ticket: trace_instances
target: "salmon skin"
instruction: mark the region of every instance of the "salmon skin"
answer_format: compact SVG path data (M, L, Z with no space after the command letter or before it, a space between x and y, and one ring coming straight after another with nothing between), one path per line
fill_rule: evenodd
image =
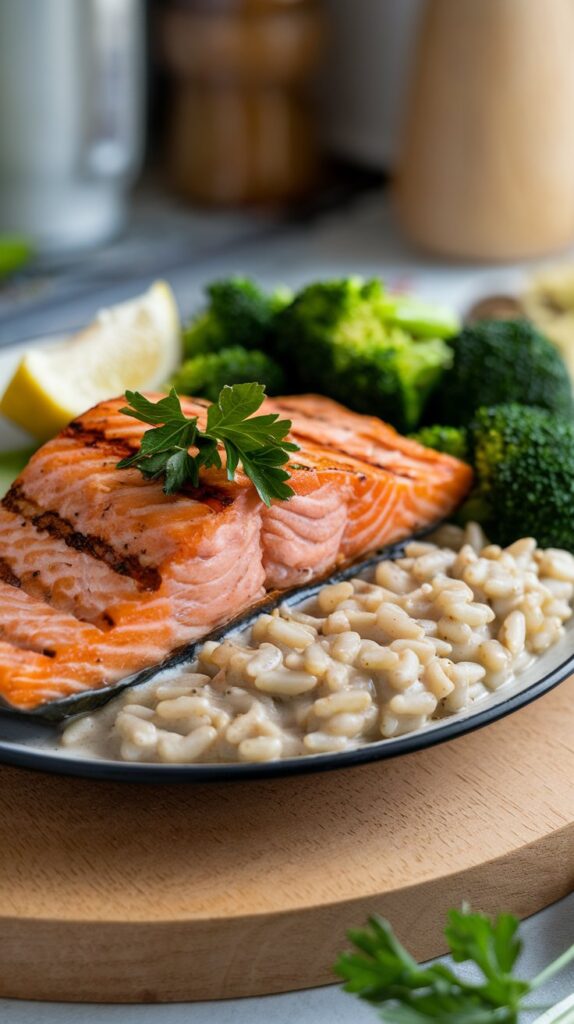
M136 450L147 427L120 412L124 399L103 402L80 417L36 453L3 500L0 512L0 696L9 707L24 711L45 710L56 704L72 713L80 694L105 691L143 671L156 669L175 649L186 648L255 605L268 593L304 586L365 555L440 521L454 509L472 486L472 471L466 464L406 439L378 419L355 414L319 395L266 399L264 410L292 420L291 439L300 445L289 468L294 496L267 509L242 471L230 483L223 468L203 471L200 486L167 497L160 481L146 480L137 469L117 470L117 461ZM207 402L182 398L183 411L205 423Z

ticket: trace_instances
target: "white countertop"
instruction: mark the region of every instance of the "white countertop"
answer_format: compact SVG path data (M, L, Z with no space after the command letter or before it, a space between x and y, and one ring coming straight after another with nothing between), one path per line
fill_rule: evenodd
M284 283L296 287L310 278L351 275L381 276L392 286L415 288L420 297L432 297L463 308L479 295L513 288L525 272L521 264L498 267L468 264L442 264L411 248L398 233L386 195L371 191L353 198L344 208L330 212L301 225L284 225L258 220L250 233L245 224L230 216L223 223L220 216L209 231L203 214L190 214L177 230L187 242L178 250L178 263L166 272L167 258L159 247L157 267L136 258L132 243L111 256L104 274L91 276L89 290L81 290L76 279L60 289L50 280L51 291L46 294L41 275L14 289L14 302L10 304L10 290L0 303L0 345L79 327L93 317L96 308L126 299L145 289L154 277L163 276L171 283L185 316L200 303L203 283L235 273L255 276L265 285ZM158 236L161 214L156 210L138 244L145 249L150 231ZM132 274L117 262L125 257L135 269ZM175 231L168 212L166 234ZM30 298L28 304L21 297L22 292ZM104 259L98 254L93 263Z
M310 226L296 228L268 237L266 241L233 247L231 251L190 270L184 265L168 275L185 314L197 304L203 282L229 273L256 274L265 284L284 282L295 286L309 277L346 275L352 273L384 276L392 285L403 284L414 288L421 295L449 302L463 309L480 295L510 289L522 278L523 267L499 268L463 266L443 266L413 253L397 235L385 200L375 194L359 199L346 210L330 214ZM378 1020L375 1012L334 986L279 996L213 1003L139 1006L107 1006L34 1003L0 1000L0 1019L7 1024L187 1024L365 1024ZM522 928L527 947L521 966L524 977L532 977L574 941L574 894L526 922ZM13 340L39 333L48 333L87 321L95 313L93 295L19 317ZM574 990L574 969L573 965L536 997L549 1006ZM108 287L99 297L99 306L130 296L149 283L145 278L129 281L124 277L115 287ZM2 341L11 341L5 320ZM525 1023L535 1020L535 1013L524 1018Z

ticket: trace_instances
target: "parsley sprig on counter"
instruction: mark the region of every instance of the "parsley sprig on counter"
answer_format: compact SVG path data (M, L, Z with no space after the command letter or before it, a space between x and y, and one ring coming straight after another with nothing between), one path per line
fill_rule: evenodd
M444 1024L517 1024L521 1010L534 1009L523 1004L524 996L538 988L574 959L574 945L531 981L521 980L513 974L523 944L518 936L519 920L510 914L501 914L494 920L465 908L449 911L445 934L455 963L470 962L481 972L477 981L467 981L446 965L438 963L427 967L420 967L398 940L388 922L378 917L370 917L368 929L349 931L349 938L358 951L342 953L335 966L336 973L346 981L345 989L378 1007L382 1020L391 1024L428 1024L431 1020Z
M297 451L298 446L286 440L292 422L288 420L281 420L277 414L253 415L260 407L265 397L264 386L255 382L222 387L217 401L208 408L206 431L199 430L197 417L186 417L177 394L173 387L168 396L154 402L137 392L126 391L125 396L129 404L121 412L153 427L143 434L139 451L117 463L119 468L137 467L146 478L154 479L164 476L164 493L173 495L188 483L197 488L201 468L222 467L218 444L225 448L228 479L233 480L239 463L253 483L262 501L268 506L273 498L285 500L295 493L288 484L289 473L283 468L289 459L289 453ZM196 454L190 454L189 447L197 449Z

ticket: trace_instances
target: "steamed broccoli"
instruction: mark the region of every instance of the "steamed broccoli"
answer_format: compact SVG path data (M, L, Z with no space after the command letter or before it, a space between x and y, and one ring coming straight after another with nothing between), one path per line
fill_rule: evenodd
M269 394L276 394L284 390L284 375L280 366L270 357L259 351L250 351L240 346L233 346L213 353L202 353L184 362L172 379L172 383L179 393L204 397L212 401L216 401L223 386L254 381L264 384Z
M388 323L401 328L405 330L415 338L447 338L456 335L460 329L460 323L458 317L448 308L430 304L413 296L407 295L387 295L385 319Z
M477 487L464 510L465 519L478 518L494 541L505 546L523 535L532 535L542 547L562 547L574 552L574 422L538 408L511 404L479 410L471 427Z
M420 430L415 438L425 445L456 454L457 436L460 443L469 442L465 458L473 464L476 476L475 489L457 514L461 521L475 520L480 522L493 541L505 546L524 535L533 535L541 546L562 547L574 552L574 422L541 409L514 404L479 409L469 429L437 426ZM446 448L441 443L446 439L450 447Z
M268 295L248 278L235 277L209 284L206 289L208 306L184 327L184 348L188 356L193 356L206 352L215 352L233 345L240 345L246 348L257 348L263 346L274 316L291 300L291 293L286 289L278 289Z
M412 439L427 447L449 454L463 461L470 461L469 442L468 434L465 428L446 426L435 425L423 427L416 432L409 435Z
M270 343L278 358L288 363L300 389L319 391L346 404L357 411L378 415L401 429L412 428L417 424L427 397L445 368L452 362L452 351L438 333L452 333L454 323L438 325L434 337L417 340L393 323L402 301L386 294L380 281L372 280L365 283L358 277L316 283L305 287L287 307L276 317ZM420 303L415 311L420 326L424 319Z
M469 423L478 407L516 402L523 405L543 407L557 414L571 415L573 407L571 383L564 362L554 346L527 321L493 321L484 320L467 327L453 341L454 360L451 368L444 374L431 399L429 412L436 421L455 425Z

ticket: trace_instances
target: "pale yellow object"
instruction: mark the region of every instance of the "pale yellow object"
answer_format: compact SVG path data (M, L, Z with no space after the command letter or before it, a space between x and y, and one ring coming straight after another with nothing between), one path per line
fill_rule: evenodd
M180 363L182 351L180 318L172 290L167 283L158 280L148 291L134 299L101 311L90 326L63 342L48 348L34 348L24 354L0 402L0 412L41 441L51 438L72 419L98 402L121 394L126 390L156 389L162 386Z
M565 360L572 380L574 383L574 267L570 264L542 271L533 276L527 289L521 297L522 305L526 314L557 347Z

